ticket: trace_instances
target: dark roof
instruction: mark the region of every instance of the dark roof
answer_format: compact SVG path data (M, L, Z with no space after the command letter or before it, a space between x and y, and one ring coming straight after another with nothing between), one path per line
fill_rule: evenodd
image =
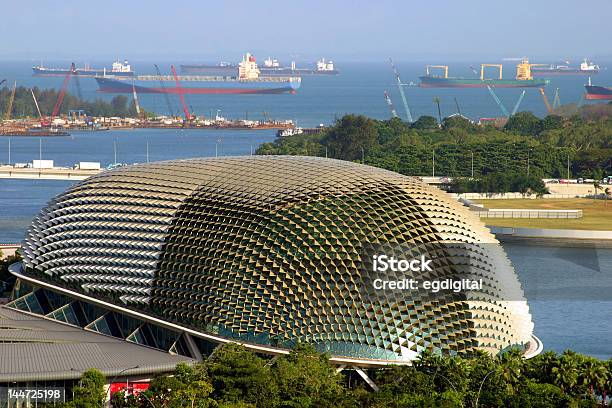
M97 368L108 377L119 375L145 375L172 371L178 362L194 363L193 359L160 351L58 322L35 316L4 307L0 307L0 382L75 379L80 377L86 369Z

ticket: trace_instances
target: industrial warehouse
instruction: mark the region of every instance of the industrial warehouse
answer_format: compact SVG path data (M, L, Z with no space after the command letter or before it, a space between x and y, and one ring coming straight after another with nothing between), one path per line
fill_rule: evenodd
M191 362L204 359L219 345L234 341L259 354L270 356L287 354L297 342L306 342L331 355L330 361L339 367L360 370L395 364L410 364L424 349L460 355L482 350L494 353L513 346L522 347L527 357L537 354L542 348L533 334L531 316L514 270L503 252L490 254L478 271L489 292L454 301L425 300L407 291L400 300L393 296L370 299L360 289L366 271L360 267L360 246L365 242L388 243L392 245L449 242L495 244L496 240L471 212L445 193L408 176L354 163L314 157L270 156L248 156L166 161L118 168L87 178L53 200L34 220L22 248L24 262L12 265L11 271L18 279L11 302L0 311L3 317L0 351L3 374L0 381L54 381L78 378L89 364L102 370L106 375L143 378L156 372L168 372L178 361ZM39 355L53 347L56 358L34 364L29 359L10 356ZM514 301L504 301L508 287L522 298ZM36 327L53 326L42 338ZM7 334L20 332L11 340ZM101 353L109 358L94 359Z

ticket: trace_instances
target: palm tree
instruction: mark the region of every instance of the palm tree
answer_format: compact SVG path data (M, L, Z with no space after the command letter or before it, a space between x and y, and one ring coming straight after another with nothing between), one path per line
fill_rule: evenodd
M569 393L573 387L577 384L578 376L578 368L575 359L571 356L564 354L559 360L559 364L551 369L552 375L556 385L557 385L562 389L564 393Z
M599 361L593 358L588 358L580 367L578 377L578 384L588 388L592 396L595 396L595 391L599 391L604 388L607 377L607 370Z
M598 192L601 187L599 180L594 180L593 184L595 192L595 196L599 195L598 194Z
M509 394L514 394L521 381L521 376L525 363L523 359L521 351L517 349L512 349L499 356L499 362L502 372L502 376L507 386L507 390Z

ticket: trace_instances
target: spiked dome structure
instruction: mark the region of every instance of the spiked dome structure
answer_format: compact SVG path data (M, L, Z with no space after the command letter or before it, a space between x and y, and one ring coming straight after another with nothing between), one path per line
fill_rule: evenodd
M368 364L408 363L425 349L452 354L483 350L495 353L512 346L526 346L532 339L533 324L523 293L512 266L494 238L475 216L446 194L415 179L368 166L324 158L278 156L248 156L167 161L120 168L91 177L54 199L34 220L23 247L23 268L17 275L36 287L37 282L54 291L113 306L113 310L163 323L211 342L237 341L268 354L283 353L297 342L310 342L337 361ZM362 246L366 242L396 246L447 242L491 245L476 268L488 291L462 299L424 299L408 292L372 299L361 290L367 270L362 269Z

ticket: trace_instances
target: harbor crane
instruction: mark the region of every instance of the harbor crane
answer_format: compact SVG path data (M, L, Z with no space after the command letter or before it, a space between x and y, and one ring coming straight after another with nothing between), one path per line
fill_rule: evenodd
M63 82L58 98L55 104L50 118L52 123L53 118L58 115L64 98L66 93L69 82L73 74L76 70L75 64L72 62L70 69L66 75Z
M0 82L0 86L7 81L6 79L2 79Z
M397 81L398 87L402 100L405 110L408 122L411 123L413 122L413 118L407 102L403 87L406 84L403 84L399 75L399 73L393 62L391 58L389 58L390 63L393 71L395 75Z
M177 72L174 66L175 65L171 65L171 71L175 80L177 91L179 93L179 97L185 116L186 121L190 121L191 120L191 116L188 107L186 103L184 94L183 94Z
M545 92L544 88L539 88L539 92L541 93L543 100L547 110L548 114L552 114L553 113L553 109L551 105Z
M457 98L455 96L454 100L456 107L457 112L460 116L461 114L460 106L459 106Z
M5 115L5 120L10 120L16 92L16 81L15 81L9 98L8 105Z
M434 103L436 103L438 112L438 119L440 124L442 124L442 119L440 105L440 98L438 97L434 97L433 100Z
M486 87L489 92L500 109L505 117L509 117L510 115L508 111L490 85L487 84ZM499 66L499 64L481 64L481 70L480 77L481 81L484 81L484 70L485 66ZM474 72L474 74L478 75L478 73L474 67L470 65L470 69ZM501 78L501 66L500 68L500 80Z
M164 82L159 68L157 64L154 64L158 77L159 77L160 85L168 110L170 116L174 116L174 110L168 94L166 90Z
M36 108L40 119L43 120L43 116L40 110L38 102L33 89L31 89L30 88L33 99Z
M559 93L559 88L556 88L555 91L553 102L552 106L554 111L555 110L558 109L561 105L561 103Z
M527 91L523 90L516 103L511 113L511 116L514 116L517 112L526 92Z
M142 119L144 115L141 115L141 110L138 98L134 81L132 81L132 89L133 99L137 115L138 115L138 117Z
M397 118L398 116L397 112L389 95L387 91L385 89L384 93L385 99L388 106L391 112L393 118Z

